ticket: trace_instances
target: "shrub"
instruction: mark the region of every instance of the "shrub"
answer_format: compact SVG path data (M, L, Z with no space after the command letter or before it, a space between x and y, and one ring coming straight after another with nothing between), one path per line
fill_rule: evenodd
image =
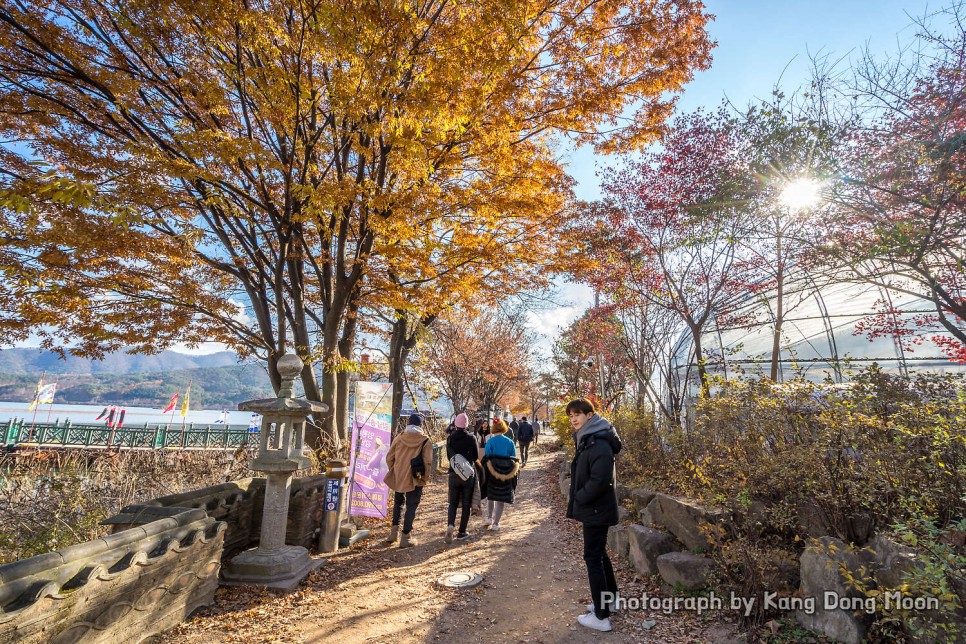
M8 454L0 458L0 469L4 474L0 497L0 565L104 536L110 531L99 523L132 503L250 476L248 452L147 450L118 452L95 450L83 451L76 450Z
M847 386L794 381L779 386L766 380L737 380L716 382L715 393L697 404L688 427L660 426L650 414L630 413L616 420L626 444L620 467L635 483L732 507L741 519L729 524L726 534L718 535L716 553L728 581L742 592L752 594L766 590L784 553L800 552L808 533L822 532L861 546L874 530L918 535L919 543L934 546L966 516L966 435L962 428L966 413L966 396L961 379L950 375L918 374L910 379L888 374L874 366L858 374ZM935 574L915 587L925 594L949 596L957 586L942 576L953 570L950 558L964 555L961 543L927 555ZM963 596L952 602L962 606Z

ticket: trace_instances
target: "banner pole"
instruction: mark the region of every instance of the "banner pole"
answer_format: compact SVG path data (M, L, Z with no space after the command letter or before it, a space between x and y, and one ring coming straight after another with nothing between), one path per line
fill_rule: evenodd
M53 404L54 404L53 396L52 395L51 401L48 408L48 413L46 421L46 424L50 425L49 424ZM55 386L57 383L57 381L55 381Z
M32 419L31 424L26 442L30 442L32 438L32 434L34 429L37 412L39 405L35 404L34 406ZM38 385L37 391L35 394L34 402L36 403L43 385L44 380L46 373L44 369L42 376Z
M186 418L190 401L190 389L192 382L189 378L189 382L186 391L185 398L182 405L182 421L180 442L182 450L185 446L185 428Z
M352 383L357 390L353 392L353 405L350 411L351 426L350 441L355 446L351 458L351 466L349 474L349 483L347 489L347 494L346 503L344 504L346 521L351 515L351 508L352 498L355 482L355 472L361 443L358 428L356 421L356 407L358 400L358 387L357 381ZM340 529L343 522L343 517L339 516L339 523Z

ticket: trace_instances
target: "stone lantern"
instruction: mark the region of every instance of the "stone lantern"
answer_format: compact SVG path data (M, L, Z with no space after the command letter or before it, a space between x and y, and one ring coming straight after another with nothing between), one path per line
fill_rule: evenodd
M227 585L256 585L284 591L292 590L313 570L322 564L323 559L312 559L304 547L285 544L291 485L294 472L309 467L311 461L302 454L304 442L304 427L308 415L328 412L328 406L321 403L295 399L293 394L294 382L303 369L303 362L294 354L285 354L279 360L277 366L282 382L278 397L244 402L239 405L239 410L255 412L262 416L258 453L251 466L254 471L263 473L267 477L259 546L234 556L222 574L223 583Z

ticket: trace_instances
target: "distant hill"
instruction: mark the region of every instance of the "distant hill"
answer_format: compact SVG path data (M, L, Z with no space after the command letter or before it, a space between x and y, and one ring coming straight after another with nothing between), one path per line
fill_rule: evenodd
M152 407L163 407L174 392L183 391L191 381L191 409L233 408L241 401L272 396L272 389L264 366L260 364L239 364L236 354L228 351L205 355L190 355L169 351L153 356L110 354L102 362L69 356L65 361L52 353L36 349L7 349L0 352L0 400L15 402L28 402L32 400L39 377L46 370L46 382L59 382L55 402L73 404L113 404Z
M63 360L55 353L35 348L14 348L0 350L0 373L11 374L34 374L38 376L45 371L49 374L120 374L156 372L175 370L218 367L238 365L238 358L234 352L226 351L202 355L190 355L167 350L155 355L147 355L120 353L108 354L104 360L97 361L70 355Z

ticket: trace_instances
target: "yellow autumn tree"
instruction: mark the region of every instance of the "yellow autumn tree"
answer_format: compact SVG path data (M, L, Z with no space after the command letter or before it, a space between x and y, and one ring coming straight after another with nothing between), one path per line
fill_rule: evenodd
M478 227L508 225L525 234L567 200L564 174L554 149L563 136L606 152L635 146L654 138L672 107L667 92L679 88L710 59L703 6L695 0L513 0L466 2L235 0L22 0L0 4L0 113L2 185L0 332L7 343L35 333L50 347L95 354L107 350L156 351L176 341L218 341L264 360L277 387L276 361L293 348L307 363L302 378L307 397L336 405L341 342L351 339L370 269L405 264L406 240L451 228L447 244L474 243ZM331 416L319 427L338 440ZM321 362L321 383L312 366Z

